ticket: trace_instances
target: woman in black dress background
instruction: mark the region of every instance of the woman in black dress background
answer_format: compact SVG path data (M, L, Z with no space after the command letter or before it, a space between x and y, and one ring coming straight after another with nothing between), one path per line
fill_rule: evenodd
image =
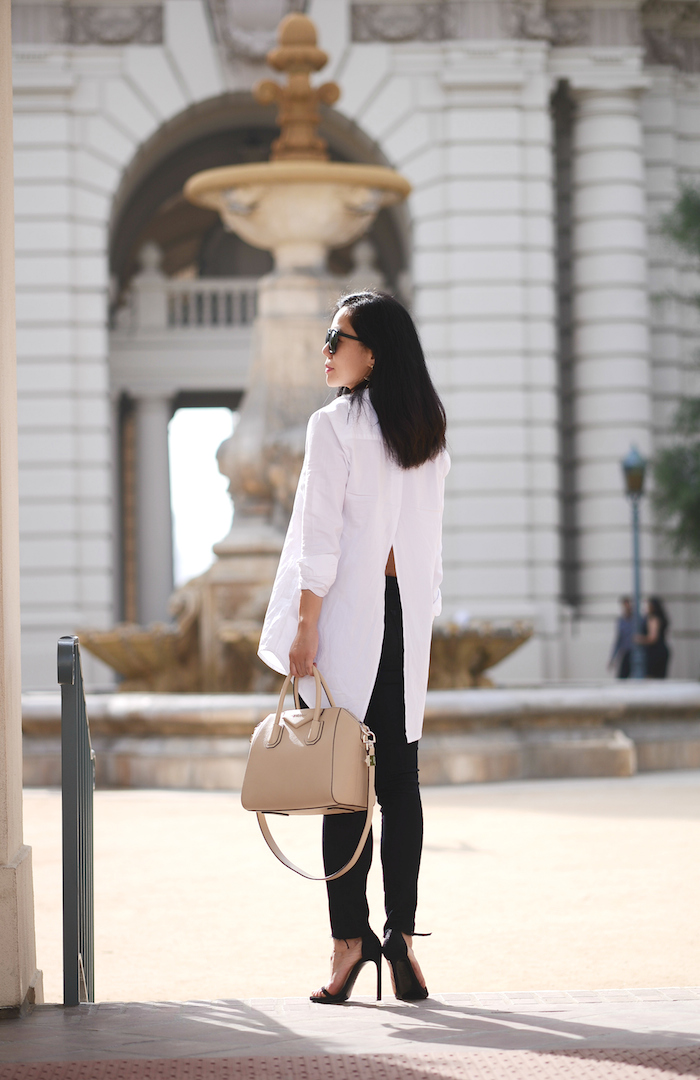
M637 642L645 647L646 661L646 677L653 679L663 679L667 677L667 671L670 657L670 653L666 640L666 634L670 624L663 603L660 598L653 596L647 599L646 606L645 633L636 637Z

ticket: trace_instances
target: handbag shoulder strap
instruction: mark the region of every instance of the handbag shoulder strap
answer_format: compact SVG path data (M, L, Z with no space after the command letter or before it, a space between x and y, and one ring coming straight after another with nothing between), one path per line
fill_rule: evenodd
M272 836L264 812L257 812L257 819L264 838L273 854L287 867L306 879L314 881L332 881L347 873L357 862L362 852L371 828L375 798L375 786L374 779L375 767L373 763L369 768L368 806L363 831L354 854L344 867L332 874L324 876L315 876L304 871L289 860L283 853Z

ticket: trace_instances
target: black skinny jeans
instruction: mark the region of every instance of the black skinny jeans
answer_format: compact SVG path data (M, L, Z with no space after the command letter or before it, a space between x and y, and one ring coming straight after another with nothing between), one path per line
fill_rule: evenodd
M417 884L422 848L423 820L418 778L418 741L407 743L405 732L402 611L397 578L386 577L385 628L380 663L365 722L376 735L376 791L382 817L381 850L386 916L385 931L392 928L408 934L413 934L417 899ZM347 874L327 884L332 936L337 939L362 937L368 929L369 910L366 895L367 878L372 859L372 837L371 832L359 860ZM323 816L323 855L326 874L333 873L349 861L359 841L365 821L365 812Z

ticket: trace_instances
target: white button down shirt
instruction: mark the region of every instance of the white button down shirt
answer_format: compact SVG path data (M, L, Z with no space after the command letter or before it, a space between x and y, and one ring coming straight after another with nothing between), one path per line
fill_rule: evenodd
M290 522L261 636L259 655L266 664L284 675L289 672L289 650L297 631L300 591L305 588L324 598L318 626L319 646L316 662L336 701L360 719L365 717L379 666L384 629L385 565L393 547L403 613L406 734L408 742L420 739L424 714L433 619L441 610L440 584L442 577L441 545L444 481L451 462L446 452L416 468L402 469L386 452L376 414L365 393L361 407L351 405L350 396L341 396L311 416L307 430L305 457ZM306 677L300 681L300 693L308 703L314 700L314 678Z

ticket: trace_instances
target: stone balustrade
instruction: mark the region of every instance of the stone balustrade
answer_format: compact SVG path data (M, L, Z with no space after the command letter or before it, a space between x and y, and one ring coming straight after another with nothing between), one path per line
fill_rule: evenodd
M152 256L159 261L153 264L146 262L144 269L136 278L124 305L116 312L114 329L118 335L126 335L132 339L141 332L162 329L248 327L253 323L257 310L257 278L202 278L168 279L159 269L160 254ZM147 245L146 251L153 251L154 245Z
M166 286L167 308L167 324L169 328L248 326L253 323L257 310L257 279L197 279L193 281L169 281Z

